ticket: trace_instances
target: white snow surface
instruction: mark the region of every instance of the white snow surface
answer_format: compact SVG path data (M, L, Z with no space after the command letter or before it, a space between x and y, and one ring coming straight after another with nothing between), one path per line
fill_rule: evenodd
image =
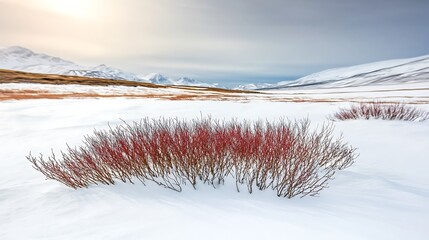
M371 63L347 67L331 69L309 75L294 81L285 81L274 84L261 84L253 86L249 84L241 87L245 89L267 89L304 88L321 88L348 87L382 85L409 83L420 83L429 81L429 55L419 57L402 59L389 60Z
M101 78L120 80L124 80L148 82L165 85L180 85L197 86L212 87L216 85L201 82L190 78L184 77L177 79L166 78L161 75L156 73L147 75L141 75L128 72L102 64L94 67L90 67L82 66L66 60L57 57L53 57L45 54L37 53L25 48L17 46L11 47L0 47L0 69L6 69L22 71L35 73L54 74ZM161 76L163 81L152 76L157 75Z
M93 129L105 129L125 121L130 122L145 118L176 117L189 120L209 115L216 119L276 120L283 117L294 119L308 117L315 128L326 122L326 117L349 103L305 103L273 102L255 99L245 102L219 101L168 101L164 100L115 98L111 99L79 99L0 101L0 239L177 239L310 239L403 239L424 240L429 234L429 175L426 171L429 167L429 122L413 122L370 120L354 120L334 123L336 135L343 134L344 140L358 148L359 155L354 165L336 173L335 178L319 197L310 197L289 199L279 198L271 191L255 192L249 195L246 191L236 192L234 184L227 184L217 189L204 185L199 185L197 190L187 188L179 193L157 186L125 183L118 183L112 186L95 185L85 189L73 190L53 180L45 180L43 175L32 168L25 158L28 153L49 155L51 148L55 151L64 150L67 142L70 146L80 145L84 135L92 134ZM429 104L418 104L420 108L429 110ZM314 91L299 94L318 94Z

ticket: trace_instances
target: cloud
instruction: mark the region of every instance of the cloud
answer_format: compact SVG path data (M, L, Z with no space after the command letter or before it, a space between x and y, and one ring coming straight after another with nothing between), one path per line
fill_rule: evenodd
M384 59L417 56L429 53L429 27L427 29L429 1L419 0L364 0L358 1L326 0L322 1L316 0L289 1L283 0L219 0L215 1L203 0L159 0L155 1L143 0L125 0L121 1L105 0L90 0L93 11L99 12L96 18L82 18L53 11L35 4L38 0L17 1L7 0L0 0L0 45L23 45L41 51L80 62L94 64L103 63L112 64L126 70L145 73L156 70L166 74L183 75L196 74L202 78L211 78L215 76L248 76L252 75L275 76L298 76L331 67L349 65Z

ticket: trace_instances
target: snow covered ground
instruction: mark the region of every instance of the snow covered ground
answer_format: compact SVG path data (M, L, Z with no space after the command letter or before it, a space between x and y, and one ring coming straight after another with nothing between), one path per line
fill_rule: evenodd
M223 100L227 99L241 101L267 100L271 101L288 102L358 102L362 101L367 102L373 101L394 102L400 102L418 104L429 104L429 87L428 83L410 83L391 85L383 85L352 87L313 89L281 89L261 91L258 93L252 93L220 91L189 87L184 87L178 88L174 87L160 88L135 87L117 86L95 86L73 85L58 85L44 84L22 83L7 83L5 84L0 84L0 93L11 92L21 93L25 95L25 98L33 98L34 92L54 94L58 96L82 98L82 94L97 95L97 97L112 97L119 96L133 98L147 98L174 99L179 97L188 96L187 98L198 99L206 99L211 98L215 100ZM3 99L10 99L5 94ZM49 98L49 94L45 97Z
M429 82L422 82L420 83L408 83L385 85L375 85L367 86L349 87L310 89L277 89L261 91L267 94L270 94L272 99L281 99L285 97L292 97L303 100L316 101L321 101L325 100L334 101L372 101L376 100L388 102L401 102L417 104L418 103L429 103Z
M65 148L67 143L72 146L80 144L84 135L91 134L93 129L106 128L110 125L120 124L122 119L128 122L147 117L175 117L189 119L209 115L217 119L229 119L233 118L253 120L262 119L275 120L282 117L311 119L313 128L325 122L327 116L349 103L307 102L275 102L256 98L247 102L227 101L177 101L119 98L0 101L0 239L187 239L378 239L426 239L429 234L429 177L427 170L429 166L429 122L402 122L398 121L362 120L335 122L336 134L343 133L345 141L358 148L359 156L350 168L337 172L335 178L319 197L294 198L290 200L276 197L274 192L237 193L233 184L223 186L219 189L201 185L198 190L186 189L179 193L156 186L144 186L140 184L119 184L112 186L93 186L88 189L72 190L55 181L46 181L43 175L33 169L25 157L29 152L49 154L52 148L57 151ZM375 97L368 87L360 92L350 90L340 96L353 98L362 95ZM301 96L310 97L314 94L327 95L325 91L294 92ZM418 92L411 92L406 96L397 95L398 99L409 100L408 96ZM418 107L429 110L429 104L419 104ZM293 93L276 92L276 97ZM420 97L428 97L426 89Z

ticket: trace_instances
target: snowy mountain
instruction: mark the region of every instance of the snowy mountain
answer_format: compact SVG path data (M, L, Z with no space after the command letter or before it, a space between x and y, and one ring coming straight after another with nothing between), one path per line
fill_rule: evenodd
M277 83L270 86L264 86L259 89L268 89L297 88L321 88L344 87L349 87L373 85L380 85L404 83L423 82L427 82L429 78L429 55L419 57L404 59L400 59L377 62L366 64L340 68L331 69L309 75L301 78L295 81L286 81Z
M174 85L187 85L192 86L209 87L217 87L217 85L216 83L214 84L203 83L203 82L196 80L192 78L186 77L182 77L176 80Z
M165 77L162 75L158 73L150 73L150 74L143 76L139 77L149 82L151 82L156 84L173 85L174 85L174 81Z
M260 89L271 88L277 86L277 84L267 83L250 83L246 84L242 84L232 89L241 90L251 90Z
M140 76L140 78L148 82L155 83L153 84L168 85L186 85L191 86L210 87L214 87L217 85L215 84L210 84L204 83L194 79L186 77L182 77L176 80L171 79L164 76L158 73L152 73L144 76Z
M90 67L82 66L72 62L57 57L53 57L45 54L37 53L22 47L14 46L12 47L8 47L0 48L0 69L6 69L37 73L56 74L88 77L135 81L150 82L157 84L168 85L179 85L202 86L211 87L215 85L208 84L189 78L181 78L176 80L162 76L162 74L154 73L144 76L128 72L102 64L94 67Z
M182 77L178 79L177 82L177 83L181 84L183 83L187 83L200 84L200 82L194 79L186 77Z
M140 78L139 79L138 75L131 73L126 72L119 69L113 68L102 64L95 67L88 69L80 69L78 70L74 69L63 72L62 74L67 75L84 76L86 77L103 78L119 80L142 81L144 80Z
M0 68L7 69L23 71L29 72L40 73L61 74L68 70L73 69L81 69L84 68L70 61L67 61L57 57L47 56L49 55L35 53L28 49L20 47L14 47L0 48Z

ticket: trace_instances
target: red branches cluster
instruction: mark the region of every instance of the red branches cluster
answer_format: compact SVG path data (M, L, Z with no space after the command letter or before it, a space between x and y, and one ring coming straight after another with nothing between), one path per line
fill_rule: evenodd
M141 181L144 185L148 180L175 191L181 191L184 184L190 184L195 188L198 183L211 185L215 187L224 183L226 178L235 178L237 191L244 185L249 193L255 190L273 189L280 196L289 198L299 195L316 195L325 187L336 171L350 166L356 156L355 149L332 136L332 125L326 125L317 131L310 131L308 120L292 121L281 120L275 123L226 121L220 122L208 118L189 122L172 119L153 120L145 119L130 125L126 124L101 131L95 131L93 136L86 137L82 146L68 149L61 153L60 159L53 154L45 160L43 156L34 157L30 154L27 158L32 163L34 168L42 173L49 179L55 179L72 188L87 187L92 184L114 184L115 180L126 182Z
M396 103L392 104L377 102L373 102L369 103L362 103L353 105L348 108L343 108L338 112L329 118L335 120L365 119L374 119L393 120L416 121L423 121L429 119L429 112L425 111L409 105L402 103Z

